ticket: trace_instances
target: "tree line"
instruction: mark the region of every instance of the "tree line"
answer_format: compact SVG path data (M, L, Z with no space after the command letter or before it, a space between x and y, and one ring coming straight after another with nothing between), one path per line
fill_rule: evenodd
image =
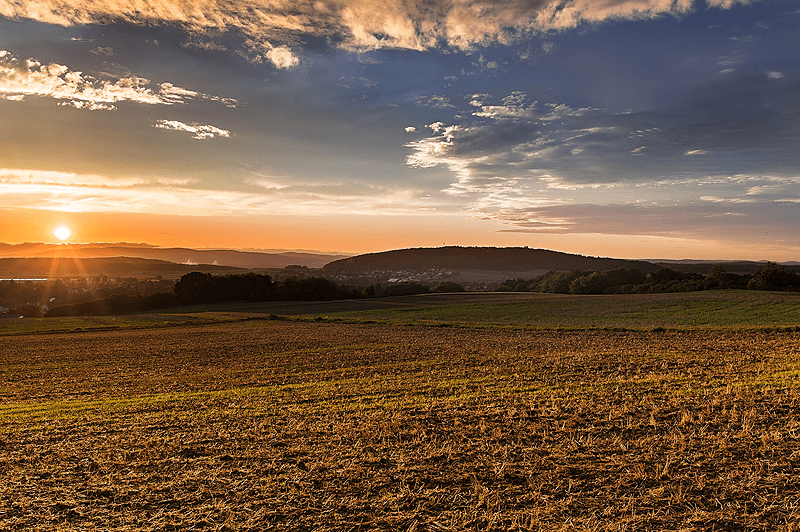
M551 271L532 279L508 279L498 285L495 291L533 292L571 294L630 294L684 292L723 289L738 289L780 291L800 291L800 275L769 261L764 268L754 275L742 275L726 272L722 266L715 266L706 276L695 273L685 273L665 268L655 272L645 273L636 269L619 269L600 272L576 270L566 271Z
M188 305L233 302L302 301L321 301L465 291L462 286L453 282L442 282L433 287L417 282L402 282L385 285L375 284L364 287L344 285L322 277L289 277L276 282L270 275L252 273L229 275L214 275L207 273L194 272L183 275L175 284L172 291L134 293L130 284L123 284L124 290L91 300L73 301L46 309L32 303L12 309L12 313L29 316L60 316L118 314ZM666 268L650 273L624 268L600 272L591 270L551 271L532 279L508 279L498 285L496 291L535 292L571 294L620 294L682 292L717 289L740 289L786 291L800 291L800 275L773 263L767 263L763 269L754 275L741 275L725 272L723 267L714 267L708 275L680 272Z
M115 294L101 299L58 306L44 312L45 317L108 314L117 314L189 305L236 302L299 301L324 301L420 294L432 292L447 292L464 291L460 284L445 281L432 288L421 283L409 282L394 283L386 286L372 285L363 288L340 284L325 278L292 276L276 282L270 275L251 273L219 276L200 272L192 272L181 277L175 284L172 293L161 293L142 296ZM43 315L34 313L29 315Z

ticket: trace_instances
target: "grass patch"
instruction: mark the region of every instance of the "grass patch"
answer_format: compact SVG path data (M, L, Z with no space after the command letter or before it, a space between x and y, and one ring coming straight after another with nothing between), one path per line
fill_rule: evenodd
M573 329L606 328L642 330L646 329L767 328L800 326L800 295L743 291L709 291L677 294L587 296L540 294L513 295L506 300L491 297L485 302L474 302L469 294L459 301L420 298L415 306L346 312L339 312L336 316L378 320L386 323L447 324L458 324L474 326L498 326L543 329Z

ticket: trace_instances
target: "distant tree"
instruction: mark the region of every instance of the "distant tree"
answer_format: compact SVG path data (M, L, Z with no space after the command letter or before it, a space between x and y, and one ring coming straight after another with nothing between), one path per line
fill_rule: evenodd
M645 279L645 283L650 284L666 284L674 281L703 280L703 275L692 273L686 273L666 268L663 268L655 272L648 273Z
M382 290L380 295L386 297L390 296L413 295L429 293L430 291L429 287L420 283L412 282L401 282L387 286Z
M51 309L46 313L44 317L78 316L83 315L110 315L161 309L181 305L178 296L170 293L155 293L144 296L126 296L118 294L102 299L58 306Z
M376 295L376 286L374 285L370 285L366 287L365 287L362 292L363 296L368 297L375 297Z
M602 272L593 272L574 279L570 284L570 293L576 294L629 293L633 291L633 287L641 284L645 282L647 278L645 274L641 271L636 269L616 269Z
M572 270L567 272L557 271L549 271L541 276L537 277L536 282L531 287L532 291L547 293L558 293L567 294L570 290L570 284L577 278L591 272L582 272L579 270Z
M42 317L43 313L42 309L38 306L34 304L25 304L18 307L12 309L8 312L12 315L22 316L28 318Z
M754 276L747 285L747 289L754 290L787 291L800 291L800 276L796 273L789 271L773 262L768 262L765 267Z
M175 293L183 304L194 304L203 302L207 302L211 291L212 275L200 272L192 272L182 276L176 283L174 289Z
M464 292L465 290L462 285L458 283L450 281L444 281L436 285L431 291L434 292L441 293Z
M703 289L746 289L751 276L745 276L732 273L726 272L724 266L720 265L713 266L703 281Z
M509 292L516 291L521 281L523 284L525 281L521 279L507 279L498 284L494 291L501 292ZM528 287L532 281L528 281Z

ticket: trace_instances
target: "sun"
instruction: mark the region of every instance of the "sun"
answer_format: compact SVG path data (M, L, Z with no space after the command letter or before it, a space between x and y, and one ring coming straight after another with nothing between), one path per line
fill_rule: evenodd
M53 230L53 235L61 241L65 241L72 236L72 231L68 226L62 225Z

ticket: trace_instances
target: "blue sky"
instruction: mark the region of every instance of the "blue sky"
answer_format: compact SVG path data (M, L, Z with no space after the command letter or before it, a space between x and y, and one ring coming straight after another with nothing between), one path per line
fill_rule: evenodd
M664 0L406 1L379 2L330 0L285 2L281 0L109 2L39 0L35 2L0 0L0 235L2 241L47 240L46 228L55 223L72 224L76 240L138 240L155 244L245 248L299 248L356 252L429 245L526 245L594 255L636 257L798 260L800 248L800 4L794 1Z

